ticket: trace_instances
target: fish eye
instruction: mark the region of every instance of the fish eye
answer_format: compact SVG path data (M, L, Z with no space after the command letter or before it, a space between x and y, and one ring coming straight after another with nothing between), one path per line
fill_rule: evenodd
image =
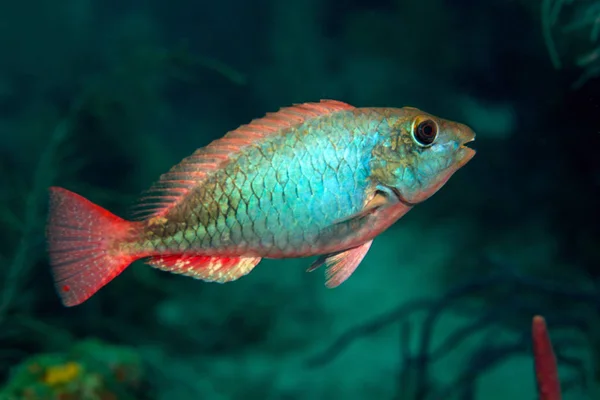
M423 120L417 119L413 125L412 132L412 137L416 144L422 147L428 147L432 145L436 138L438 133L438 127L435 121L428 119Z

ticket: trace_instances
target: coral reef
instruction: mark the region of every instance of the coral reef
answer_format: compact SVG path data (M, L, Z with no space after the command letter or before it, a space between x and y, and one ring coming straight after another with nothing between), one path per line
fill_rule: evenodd
M540 316L534 316L532 326L532 331L534 362L539 395L539 400L561 400L561 390L557 364L554 352L547 328L546 323L544 318Z
M141 357L134 350L121 346L108 345L97 340L87 340L76 344L67 353L41 354L28 358L13 368L5 388L0 391L0 400L120 400L151 399L144 377Z

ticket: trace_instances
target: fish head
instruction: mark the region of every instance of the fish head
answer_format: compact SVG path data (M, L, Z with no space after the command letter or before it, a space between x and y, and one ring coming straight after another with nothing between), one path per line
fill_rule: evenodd
M441 188L455 172L469 162L477 152L465 144L475 140L475 134L472 129L463 124L437 117L414 108L405 107L400 109L388 109L386 123L380 131L385 132L380 143L373 151L372 174L378 182L388 187L406 204L417 204L429 198Z

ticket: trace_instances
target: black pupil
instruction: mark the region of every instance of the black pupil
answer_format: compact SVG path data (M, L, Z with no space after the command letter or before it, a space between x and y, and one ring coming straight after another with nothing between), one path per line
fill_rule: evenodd
M432 135L433 131L433 129L431 125L426 125L421 129L423 129L423 133L427 136L428 136Z
M431 121L424 121L419 124L417 128L417 140L423 144L430 144L434 141L436 134L436 129L434 125Z

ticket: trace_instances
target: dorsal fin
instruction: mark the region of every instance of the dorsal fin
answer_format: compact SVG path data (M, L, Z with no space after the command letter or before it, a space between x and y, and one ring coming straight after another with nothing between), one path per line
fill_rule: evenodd
M344 110L355 109L351 105L335 100L322 100L317 103L304 103L282 108L278 112L267 113L265 117L253 120L248 124L241 126L206 146L197 150L190 156L184 159L161 177L144 195L135 207L133 212L138 219L157 217L163 215L203 181L210 173L223 167L233 155L239 153L245 146L270 135L277 134L287 128L301 124L306 120Z

